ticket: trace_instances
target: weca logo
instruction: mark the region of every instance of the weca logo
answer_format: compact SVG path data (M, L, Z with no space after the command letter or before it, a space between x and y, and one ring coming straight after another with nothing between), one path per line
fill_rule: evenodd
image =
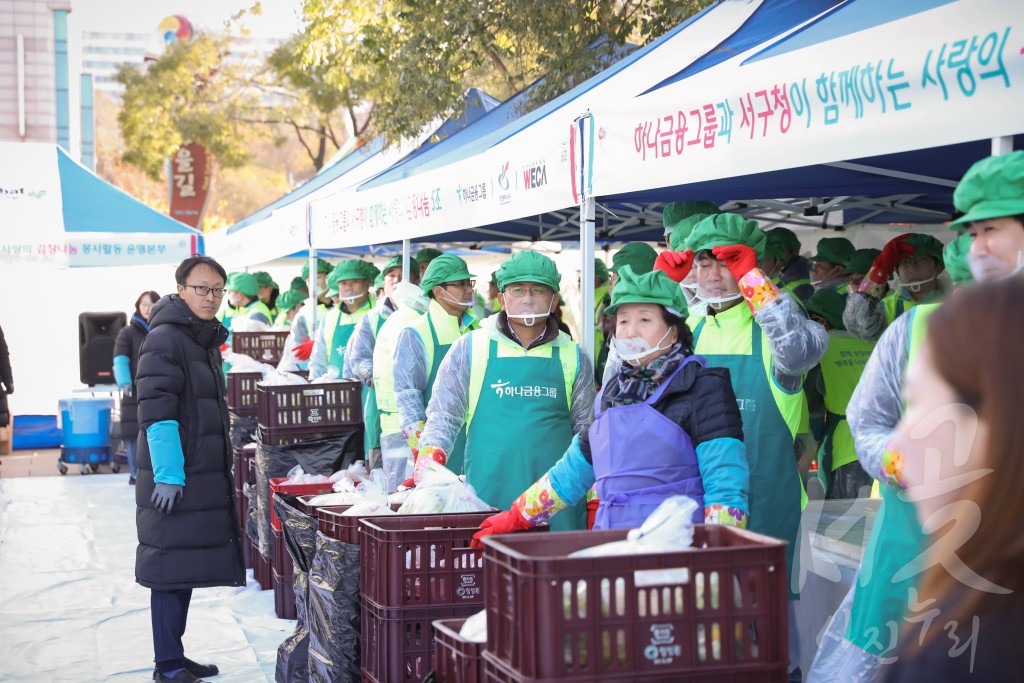
M510 184L508 177L508 173L510 162L506 162L501 168L498 178L498 183L502 190L509 190Z
M524 185L527 190L540 187L547 184L546 164L541 163L523 169Z

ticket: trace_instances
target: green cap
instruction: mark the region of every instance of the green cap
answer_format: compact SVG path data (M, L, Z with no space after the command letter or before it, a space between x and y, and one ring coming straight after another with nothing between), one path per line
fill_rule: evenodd
M756 221L746 219L741 215L733 213L724 213L706 217L695 226L688 240L687 246L695 253L719 246L725 246L741 244L753 248L759 262L763 259L766 239L765 233L759 228Z
M393 268L402 268L403 264L402 256L394 256L389 259L385 263L381 271L381 277Z
M652 271L637 275L628 264L618 271L618 279L611 296L611 302L605 309L605 313L613 313L620 304L635 303L652 303L660 305L679 317L685 317L687 313L686 300L679 285L668 277L663 271Z
M662 213L663 225L666 230L671 229L674 231L677 225L683 220L699 214L704 216L722 213L717 204L709 201L684 201L682 202L672 202L667 204Z
M304 278L300 277L295 277L291 282L289 289L298 291L303 292L308 292L308 283Z
M317 260L317 274L322 273L329 274L332 272L333 268L332 264L328 261L319 257ZM302 268L301 275L304 280L308 279L309 275L309 264L307 259Z
M923 255L935 257L942 266L944 245L936 238L930 235L917 233L905 238L904 242L915 247L914 255Z
M594 272L597 279L601 284L607 282L609 275L607 266L601 258L595 258Z
M852 243L847 238L841 237L835 237L833 238L823 238L819 240L817 247L817 253L812 257L811 261L825 261L846 267L849 261L855 253L856 249Z
M253 273L259 287L270 287L274 289L279 289L277 283L273 281L268 272L261 271Z
M955 207L964 215L949 224L950 229L965 229L970 222L1024 214L1024 151L1016 151L1008 154L989 157L975 163L966 173L954 191L953 200Z
M557 293L562 278L553 260L546 256L534 251L521 251L508 258L497 271L496 277L499 290L504 290L508 285L523 282L533 282L548 286Z
M856 250L848 262L846 268L847 274L867 274L870 270L876 258L881 254L881 250L870 248Z
M250 298L254 298L258 296L258 284L256 279L252 274L243 272L237 272L229 275L226 285L226 289L239 292Z
M799 253L801 249L801 242L795 233L790 229L782 227L778 227L767 232L768 235L774 234L776 239L778 239L780 244L789 252Z
M644 274L652 271L658 253L648 244L643 242L630 242L625 245L613 256L611 270L617 274L623 266L630 266L635 274Z
M489 282L491 284L497 286L497 271L492 271Z
M959 285L971 282L973 277L967 261L967 257L971 247L972 238L970 234L964 233L946 245L944 252L944 265L954 285Z
M805 307L809 313L817 315L826 320L834 329L846 331L842 316L846 306L846 297L831 288L823 288L815 291L805 303Z
M777 230L771 230L766 232L765 253L765 257L773 257L782 261L786 261L786 248L784 236L777 234Z
M340 281L358 279L364 279L372 283L379 271L372 263L358 259L345 259L338 263L331 273L336 283Z
M374 280L373 285L374 290L378 290L384 287L384 275L382 271Z
M430 261L420 283L421 289L425 294L430 292L434 286L449 282L455 282L475 277L469 273L467 263L461 258L451 254L441 254Z
M431 248L425 248L418 252L414 258L414 259L421 267L428 264L444 253L437 249Z
M287 312L299 304L305 301L307 297L303 292L295 290L289 290L279 295L276 301L276 306L279 312Z

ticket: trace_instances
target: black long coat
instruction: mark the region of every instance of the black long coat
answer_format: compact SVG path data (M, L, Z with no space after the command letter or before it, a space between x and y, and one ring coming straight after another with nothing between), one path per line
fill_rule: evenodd
M7 346L2 328L0 328L0 380L7 389L11 390L13 386L13 379L10 362L8 346ZM9 425L11 421L8 406L7 393L0 387L0 427L5 427Z
M138 471L136 488L138 545L136 561L136 579L142 586L162 590L216 586L245 586L241 539L235 512L228 419L219 346L226 340L227 331L218 321L200 321L177 295L172 294L155 303L151 317L151 329L142 347L136 379L139 407ZM185 484L183 496L169 516L156 510L150 500L154 487L154 472L145 429L161 421L176 421L183 451Z
M138 434L137 407L137 388L134 383L138 370L138 364L141 348L147 334L145 323L136 313L126 326L119 331L115 341L113 354L115 357L121 355L128 357L131 376L133 383L133 391L131 396L123 395L120 404L120 423L118 436L123 439L136 439Z

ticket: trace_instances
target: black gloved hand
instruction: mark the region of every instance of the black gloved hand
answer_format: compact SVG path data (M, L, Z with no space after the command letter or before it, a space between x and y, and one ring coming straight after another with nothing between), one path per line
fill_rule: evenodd
M156 483L151 499L156 509L166 514L171 514L175 505L182 498L184 486L174 484Z

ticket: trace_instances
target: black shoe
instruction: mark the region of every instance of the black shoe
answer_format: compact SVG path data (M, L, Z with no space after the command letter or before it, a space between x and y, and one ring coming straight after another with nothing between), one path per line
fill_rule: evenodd
M203 683L205 682L195 676L186 669L182 669L173 677L169 677L159 672L155 672L155 676L154 680L158 683Z
M184 671L193 677L184 679L186 682L196 680L202 677L211 677L219 675L219 668L215 665L206 665L197 663L185 657L184 662ZM153 676L154 680L158 680L158 672L154 668ZM171 679L164 676L163 680L174 681L178 681L178 678Z
M134 477L130 477L128 481L128 484L133 486L136 485L136 478Z

